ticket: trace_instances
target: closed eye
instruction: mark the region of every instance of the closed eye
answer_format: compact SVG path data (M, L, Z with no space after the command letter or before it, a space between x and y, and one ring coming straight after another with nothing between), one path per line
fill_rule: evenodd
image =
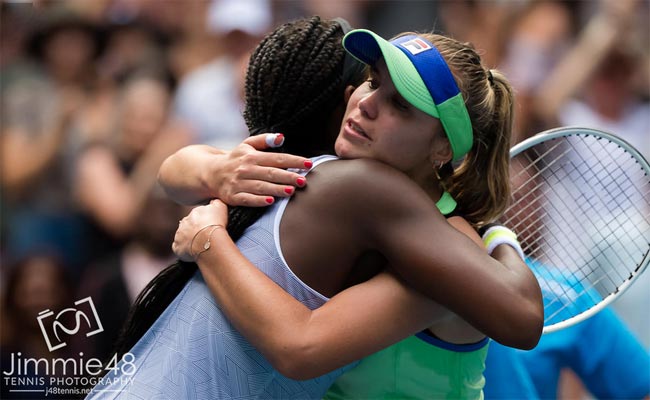
M394 105L398 110L403 111L408 111L410 108L410 103L409 103L402 97L403 96L397 95L393 97L392 101Z

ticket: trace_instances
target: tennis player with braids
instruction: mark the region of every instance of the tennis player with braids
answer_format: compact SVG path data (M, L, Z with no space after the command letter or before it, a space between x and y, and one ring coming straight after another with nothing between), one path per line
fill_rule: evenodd
M310 372L333 367L342 359L350 361L380 341L378 332L400 331L396 324L407 310L415 313L419 305L401 299L383 280L389 281L388 275L381 274L367 282L339 294L321 308L310 311L285 293L287 304L286 311L280 312L279 302L270 295L256 296L264 285L252 279L248 271L255 269L236 252L222 251L218 240L214 258L199 262L205 278L232 321L271 359L289 359L288 369L304 376L310 376ZM485 336L454 315L446 315L430 303L430 317L439 319L426 330L362 360L360 364L337 380L326 398L481 398L484 381L482 373L487 349ZM451 58L452 69L458 69L469 99L466 104L482 146L474 146L454 176L449 165L434 175L447 176L445 185L469 206L459 207L474 225L481 225L499 215L508 195L507 187L488 188L487 179L474 170L490 172L507 166L511 122L512 92L501 74L484 71L477 54L468 46L442 36L427 36L401 38L401 43L418 42L424 38L429 39L444 56ZM397 91L385 66L373 69L368 81L352 95L336 149L338 154L351 158L362 157L377 158L391 165L408 165L403 156L412 156L416 147L430 149L417 136L427 138L426 134L416 128L406 129L413 120L414 108L404 99L411 89L402 87L406 94ZM216 204L195 211L190 217L191 224L181 224L176 245L187 249L185 256L192 252L191 241L198 229L212 222L221 222ZM440 198L438 177L429 174L421 185L435 199ZM358 52L371 51L353 41L347 48L363 60ZM378 144L370 144L349 131L351 125ZM442 123L448 130L467 128L467 119L456 126L444 125L457 121L446 119ZM463 219L456 216L449 220L472 235ZM451 147L462 153L462 141L450 136ZM464 191L468 182L487 196L491 202L472 191ZM449 212L455 207L446 203L444 196L437 202L443 211ZM362 41L373 35L369 32L356 31L349 35L360 35ZM374 64L380 60L377 48L373 58L364 59ZM424 121L434 119L427 116L416 123L432 130ZM282 219L282 225L291 214L289 205ZM399 48L382 42L389 52ZM377 128L400 126L395 132ZM507 176L502 176L492 182L508 182ZM394 76L405 72L396 68L393 61ZM373 135L364 130L374 126ZM299 193L298 198L308 197L308 193ZM485 167L475 169L468 162ZM308 192L315 189L312 179ZM318 287L318 277L311 286ZM269 315L269 301L274 313ZM439 170L442 162L434 161ZM463 100L460 96L450 102ZM280 224L280 236L284 237Z
M379 63L373 79L350 96L349 117L365 107L360 104L377 92L374 107L387 117L379 126L345 118L340 153L378 158L399 170L369 159L347 160L315 159L309 187L288 201L277 202L244 232L236 248L224 229L226 209L220 202L198 208L183 222L177 235L176 250L186 258L197 258L206 281L194 270L189 282L131 350L136 371L129 382L107 388L142 397L178 394L183 397L320 398L331 382L358 359L451 316L446 307L503 343L529 349L538 341L542 322L541 299L536 281L512 249L500 245L495 252L507 267L497 262L446 222L431 200L438 200L443 209L455 208L452 196L444 193L438 181L425 185L433 166L444 165L453 157L460 157L472 147L469 117L456 123L446 118L455 114L441 110L440 119L466 130L460 141L446 137L440 122L409 105L395 90L385 68ZM272 101L277 85L265 82L260 92L252 93L254 77L247 76L247 101L256 96L267 99L264 126L259 124L250 106L245 115L253 130L282 130L289 138L300 134L299 123L274 113ZM279 49L308 44L308 41L286 41L310 29L309 38L320 37L324 31L341 31L337 24L322 23L317 18L280 27L259 46L250 63L257 66L269 41L280 41ZM448 325L449 331L433 330L441 339L452 338L461 343L483 337L466 324ZM222 308L260 351L253 349L224 318ZM138 305L155 304L156 285L147 288ZM335 49L327 58L340 57L334 74L340 79L344 54ZM326 109L322 104L301 118L312 121ZM292 97L308 91L300 81L293 80ZM442 305L438 305L404 284L401 278ZM357 145L370 137L375 133L377 146ZM229 232L237 226L235 212L230 212ZM311 93L296 103L300 105L319 98ZM363 308L363 313L348 313L348 304ZM491 217L496 207L473 217ZM318 62L318 52L312 52L307 63ZM285 362L293 355L299 356L299 365ZM404 153L391 155L392 146L400 146ZM292 57L292 67L300 68L300 57ZM237 301L230 291L246 293ZM211 298L208 282L220 306ZM302 332L292 332L295 326L306 329ZM454 103L463 104L459 92ZM327 297L339 293L323 307ZM322 51L326 40L316 43ZM330 94L336 100L342 90ZM388 266L396 276L382 270ZM186 263L175 268L190 268ZM350 286L374 276L362 284Z

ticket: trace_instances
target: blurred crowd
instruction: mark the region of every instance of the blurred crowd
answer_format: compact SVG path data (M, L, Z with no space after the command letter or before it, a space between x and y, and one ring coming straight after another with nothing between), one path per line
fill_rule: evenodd
M346 18L352 26L371 29L387 37L406 30L438 31L475 44L490 67L504 70L517 92L515 143L543 130L561 125L579 125L603 129L623 137L650 158L650 6L647 0L540 1L528 0L391 1L375 0L91 0L18 1L0 0L0 113L0 171L1 343L3 356L16 349L35 358L50 354L37 320L40 311L62 309L90 295L106 332L71 344L60 352L106 358L132 301L151 278L175 260L170 247L177 223L188 210L167 200L156 183L158 167L165 158L184 145L203 142L227 150L249 135L241 115L244 78L249 54L262 37L280 23L305 15ZM650 324L647 317L630 316L628 322L646 347L650 349ZM649 272L634 301L650 299Z

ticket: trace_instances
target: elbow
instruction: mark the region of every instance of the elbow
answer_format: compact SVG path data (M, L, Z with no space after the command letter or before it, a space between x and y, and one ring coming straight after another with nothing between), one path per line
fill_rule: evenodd
M541 337L544 323L544 317L543 306L541 302L528 301L525 306L522 313L515 319L503 325L510 327L500 338L492 338L506 346L524 350L530 350L536 347Z
M285 377L295 380L306 380L315 378L329 372L323 369L323 364L318 362L318 355L315 354L316 348L312 345L302 345L295 342L290 344L283 346L281 350L275 352L267 357L272 366Z
M524 350L530 350L536 347L540 339L543 332L544 322L545 318L544 313L544 305L543 298L540 287L537 283L528 293L526 305L525 315L523 319L525 322L525 328L527 333L523 339L520 348Z
M511 313L508 314L507 325L508 327L506 337L502 340L494 339L504 345L524 350L530 350L536 347L541 337L544 325L544 304L541 289L537 281L531 274L530 284L526 286L523 290L517 292L511 304Z
M541 337L543 329L543 316L540 318L530 318L520 332L521 332L518 336L513 342L511 346L519 349L526 350L530 350L534 349L537 345Z
M294 359L287 359L289 360L284 360L276 364L272 364L276 370L286 377L295 380L306 380L314 378L320 375L311 372L307 369L303 368L304 363L301 362Z
M161 164L158 170L157 177L157 182L164 188L168 187L169 176L173 171L174 159L177 153L175 153L165 158Z
M176 154L172 154L165 159L161 164L158 170L156 178L158 185L160 185L168 196L174 199L178 195L174 191L173 183L170 177L173 173L173 160Z

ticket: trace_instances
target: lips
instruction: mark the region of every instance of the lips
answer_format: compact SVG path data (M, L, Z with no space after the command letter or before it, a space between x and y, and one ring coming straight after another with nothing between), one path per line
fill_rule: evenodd
M362 138L370 140L370 138L359 124L355 122L351 119L348 119L346 125L346 129L351 135L356 136L362 137Z

